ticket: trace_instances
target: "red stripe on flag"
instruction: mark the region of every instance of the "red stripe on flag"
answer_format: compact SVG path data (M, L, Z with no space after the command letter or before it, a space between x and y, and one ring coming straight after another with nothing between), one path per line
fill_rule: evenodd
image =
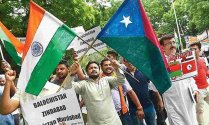
M144 8L143 8L141 0L138 0L140 10L143 22L144 27L144 31L147 38L160 50L162 56L166 69L168 69L169 65L168 67L168 63L164 55L164 53L161 48L155 33L150 22L148 17L147 16Z
M180 64L176 64L176 65L169 66L171 72L175 72L176 71L181 70L181 65Z
M196 70L195 60L190 60L192 61L184 62L182 64L182 70L183 74L191 73L192 72Z

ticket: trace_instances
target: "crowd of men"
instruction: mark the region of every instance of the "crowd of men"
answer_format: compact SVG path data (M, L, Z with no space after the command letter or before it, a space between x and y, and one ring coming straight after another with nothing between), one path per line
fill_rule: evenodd
M202 57L200 58L201 44L198 42L190 45L190 50L195 51L198 72L197 76L173 82L170 88L162 94L160 94L153 84L143 73L124 58L123 58L119 64L118 55L115 51L108 51L106 56L100 63L93 61L91 61L86 65L85 72L81 67L77 60L76 56L74 54L74 62L70 67L65 60L60 61L56 69L56 73L52 76L47 84L61 86L65 80L64 90L73 88L78 95L78 100L81 107L85 106L87 110L87 115L83 114L84 123L88 125L162 125L166 125L165 119L168 119L170 125L205 125L203 116L204 110L203 108L205 100L209 105L209 85L206 78L209 76L209 72ZM14 115L10 114L19 108L21 108L21 103L22 104L38 98L37 97L15 88L16 72L12 70L10 65L4 61L1 64L1 68L5 71L5 75L0 76L0 95L1 93L0 103L0 125L11 125L28 124L24 117L29 114ZM164 35L159 41L166 58L167 58L176 54L176 43L173 35ZM39 98L57 92L49 87L42 90L38 97ZM196 103L191 99L190 89L194 96ZM58 123L62 125L66 123ZM14 123L14 122L19 120L19 122Z

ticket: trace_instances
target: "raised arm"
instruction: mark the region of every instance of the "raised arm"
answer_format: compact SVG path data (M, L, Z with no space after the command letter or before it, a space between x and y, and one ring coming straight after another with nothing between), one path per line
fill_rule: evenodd
M84 77L82 73L80 72L82 71L80 65L77 63L73 63L71 67L70 68L70 73L69 73L64 81L65 82L66 82L65 86L64 87L65 89L69 89L74 88L75 92L78 94L82 94L83 92L83 84L85 81L78 82L74 82L73 76L71 76L71 74L75 74L75 73L79 72L79 76L80 74L81 76L84 80Z
M137 108L136 114L141 121L144 117L143 107L142 107L140 102L135 92L131 89L131 90L127 92L128 95L131 99Z
M20 105L20 102L16 100L11 99L10 96L11 91L13 91L12 89L14 82L13 84L13 80L14 80L16 76L16 72L12 71L14 70L10 70L5 73L6 81L6 82L3 93L0 99L0 114L7 115L5 114L9 114L16 110Z
M115 61L117 60L112 60L112 64L113 62L112 66L114 67L115 71L116 77L110 77L109 76L108 81L112 88L113 88L120 84L124 84L125 82L125 77L123 73L121 73L123 72L119 70L119 66L120 66L119 62Z

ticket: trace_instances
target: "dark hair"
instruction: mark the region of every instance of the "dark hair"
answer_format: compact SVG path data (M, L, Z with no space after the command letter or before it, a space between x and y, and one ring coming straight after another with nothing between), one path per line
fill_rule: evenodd
M199 42L193 42L195 43L191 43L189 46L189 47L194 46L198 46L199 50L201 50L201 43Z
M123 60L124 62L128 62L124 57Z
M94 64L98 65L99 69L100 67L100 66L98 62L94 61L89 61L87 65L86 66L86 73L90 65L94 63Z
M101 61L100 65L102 66L103 65L105 61L111 61L109 59L105 58Z
M118 53L112 50L108 51L107 54L110 54L115 55L116 59L118 58Z
M67 61L63 59L63 60L60 61L58 65L61 65L62 64L66 66L66 67L70 67L69 66Z
M160 43L160 45L164 45L164 40L168 40L174 38L174 35L170 34L168 34L163 36L162 36L159 41Z

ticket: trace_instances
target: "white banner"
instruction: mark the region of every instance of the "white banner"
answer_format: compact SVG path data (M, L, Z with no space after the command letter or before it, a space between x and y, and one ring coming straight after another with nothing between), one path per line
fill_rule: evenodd
M74 48L74 49L77 53L79 59L82 56L88 48L88 45L85 43L86 41L89 44L91 44L95 39L98 34L101 30L101 27L99 26L96 27L87 31L82 35L79 35L85 42L84 43L83 41L79 39L76 37L72 42L72 43L68 48L68 49L73 48ZM95 48L99 51L106 47L106 44L100 41L101 40L96 40L96 41L93 46ZM86 55L88 55L94 53L95 51L94 49L90 49Z
M72 28L71 28L77 35L81 35L85 33L85 31L83 27L84 26L80 26Z
M208 38L208 35L206 29L202 34L198 35L197 36L198 41L204 40L204 39Z
M31 102L21 105L23 113L25 114L24 118L28 123L30 125L58 125L58 123L65 122L66 124L67 125L84 125L82 116L78 102L75 92L73 89L69 89L58 93L35 100L34 100Z

